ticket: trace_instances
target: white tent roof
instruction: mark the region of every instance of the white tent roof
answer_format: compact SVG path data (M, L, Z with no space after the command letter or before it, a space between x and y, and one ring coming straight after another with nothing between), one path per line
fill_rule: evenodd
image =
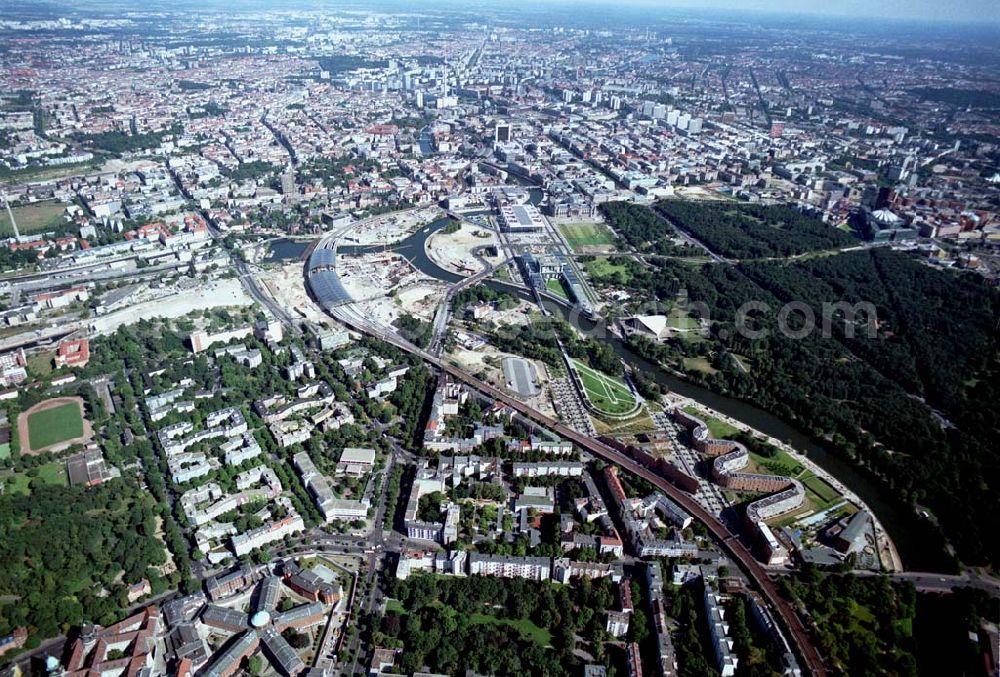
M657 336L661 336L667 328L667 317L663 315L647 315L643 316L635 316L635 320L640 323L651 333Z

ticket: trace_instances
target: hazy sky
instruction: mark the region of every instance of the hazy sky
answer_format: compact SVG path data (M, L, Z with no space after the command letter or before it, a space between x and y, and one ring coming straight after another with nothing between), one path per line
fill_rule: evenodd
M974 21L1000 23L1000 0L631 0L637 5L684 8L689 9L705 8L720 9L735 9L835 15L842 16L874 16L895 17L908 19Z

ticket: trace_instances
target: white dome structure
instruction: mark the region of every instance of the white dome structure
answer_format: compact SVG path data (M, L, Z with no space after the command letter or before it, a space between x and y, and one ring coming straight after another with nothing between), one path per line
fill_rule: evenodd
M872 219L881 226L888 226L886 227L896 226L904 222L902 219L888 209L883 208L872 213Z

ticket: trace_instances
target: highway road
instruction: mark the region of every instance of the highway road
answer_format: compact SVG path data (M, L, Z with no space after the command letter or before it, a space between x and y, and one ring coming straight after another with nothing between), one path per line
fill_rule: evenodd
M973 572L969 572L957 575L942 574L931 572L923 572L910 571L892 574L888 577L895 581L905 581L913 583L916 589L923 592L949 592L964 588L972 588L980 590L995 598L1000 598L1000 583L998 579ZM856 575L866 576L871 575L878 575L873 572L856 572Z
M241 260L234 258L235 266L242 284L250 296L270 311L277 319L297 333L302 333L292 315L261 289L249 268L248 264Z
M895 582L907 582L912 583L918 592L948 594L955 591L968 588L980 590L995 598L1000 599L1000 580L995 578L970 571L962 574L945 574L933 572L924 572L912 571L884 574L880 572L864 570L851 571L854 576L862 577L885 576ZM783 569L775 569L770 573L777 576L785 576L792 575L794 571ZM840 575L840 572L823 570L820 574L827 575Z

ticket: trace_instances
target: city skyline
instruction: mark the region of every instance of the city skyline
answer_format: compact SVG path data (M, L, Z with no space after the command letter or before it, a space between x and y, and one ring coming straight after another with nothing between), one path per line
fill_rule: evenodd
M836 0L830 3L819 0L747 0L741 3L730 0L627 0L626 4L638 7L699 11L758 12L774 15L799 16L807 15L843 19L889 18L928 23L944 21L966 23L970 22L1000 24L1000 5L990 0L954 0L944 3L927 0L884 0L875 4L861 0ZM602 0L584 0L585 4L608 5ZM563 0L548 0L559 5Z
M1000 6L990 0L954 0L945 4L929 0L886 0L877 4L862 0L837 0L833 2L818 0L748 0L742 3L731 0L628 0L618 3L601 0L515 0L511 2L443 0L420 2L413 0L389 0L378 5L384 10L417 13L423 10L442 10L474 13L478 9L489 11L518 11L533 14L544 8L566 8L570 12L564 17L572 20L579 9L602 10L612 7L627 14L650 11L660 14L704 15L718 17L758 16L778 20L791 20L809 18L861 23L876 19L917 24L961 24L993 30L1000 28ZM198 12L225 10L246 11L283 11L332 9L366 10L371 7L363 0L249 0L232 7L229 0L167 2L162 0L123 0L114 7L130 6L168 10L185 7ZM60 0L33 0L17 7L0 10L0 19L6 14L27 11L73 10L81 8L113 13L115 9L101 0L85 0L79 3L65 3ZM604 18L617 21L621 16L613 15Z
M1000 658L1000 490L1000 334L1000 40L981 0L965 0L938 10L927 0L884 4L713 0L553 1L323 2L319 0L84 0L73 2L7 2L0 18L0 676L18 674L255 675L652 675L941 676L996 677Z

